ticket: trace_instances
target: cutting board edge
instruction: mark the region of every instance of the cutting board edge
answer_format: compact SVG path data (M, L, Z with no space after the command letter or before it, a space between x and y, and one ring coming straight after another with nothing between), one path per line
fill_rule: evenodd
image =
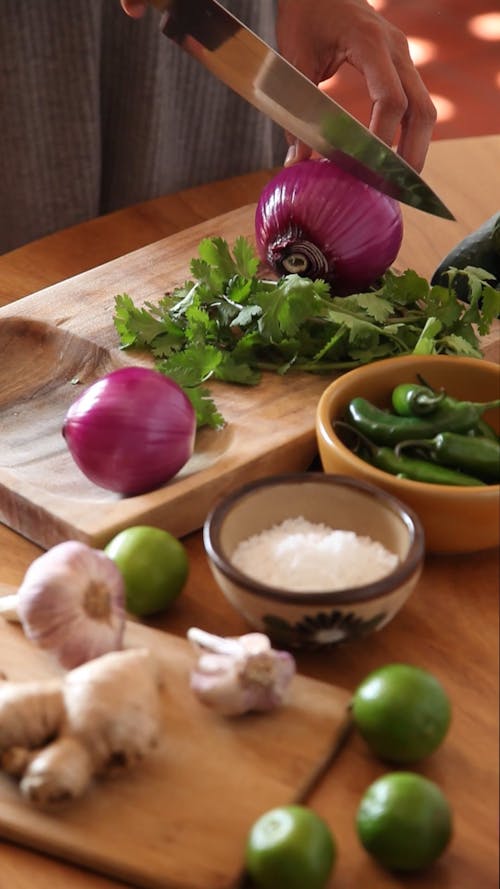
M246 482L276 473L306 471L317 452L314 426L311 422L309 428L303 428L280 442L264 457L257 455L251 460L229 459L228 463L214 479L205 481L199 487L199 477L205 473L193 473L181 494L174 491L171 499L153 491L153 502L145 506L131 500L118 500L94 505L100 510L97 517L88 506L79 515L76 508L78 501L53 495L47 497L47 493L26 483L23 491L15 490L14 480L11 486L4 482L0 470L0 521L41 547L48 548L65 539L77 539L93 546L103 546L119 531L133 524L149 523L163 528L178 537L183 537L201 528L212 504L231 489L241 482L243 472ZM194 497L195 507L190 518L187 514L188 501Z
M55 842L48 842L42 837L29 841L17 831L0 824L0 836L9 842L60 861L65 864L74 865L79 868L83 868L101 877L119 880L133 889L202 889L198 883L172 882L165 883L164 879L146 875L140 870L135 871L110 864L109 859L97 855L93 861L91 856L82 855L78 848L61 850ZM353 725L346 706L346 715L331 750L323 762L319 763L317 768L292 797L282 804L306 804L309 797L322 778L333 765L351 734ZM246 889L246 871L243 865L240 871L226 883L203 887L203 889ZM346 697L350 696L346 690Z
M76 848L73 852L62 853L56 844L41 838L38 842L30 842L19 834L15 829L11 830L1 825L0 830L1 839L21 847L29 851L39 853L69 865L84 869L102 878L107 878L120 881L133 889L201 889L194 883L189 885L185 883L165 883L164 879L155 879L145 878L141 871L134 873L126 871L118 866L110 865L108 859L103 859L101 864L97 859L93 862L90 857L86 858L85 853L81 854ZM219 889L233 889L233 882Z
M12 315L44 321L88 339L100 347L116 351L116 334L112 325L113 295L127 287L140 305L154 293L159 296L181 278L185 281L189 262L203 236L225 236L230 244L237 236L253 231L253 215L255 204L249 204L164 238L23 298L0 309L0 321ZM152 499L153 512L172 534L183 536L201 528L205 517L196 504L199 488L210 501L244 478L277 473L284 467L289 471L303 471L316 455L313 414L302 406L310 399L317 400L321 387L311 374L307 383L297 383L287 378L285 387L279 390L273 385L270 389L263 384L245 395L244 414L241 408L242 392L227 386L222 391L219 408L231 421L240 421L239 437L233 448L237 469L231 464L227 470L214 463L199 470L190 495L196 515L191 519L186 504L178 514L176 489L169 492L161 504ZM28 477L21 484L3 475L7 492L2 495L1 520L10 527L45 549L69 536L74 536L92 545L101 545L125 525L148 519L149 505L128 511L121 505L106 511L105 521L99 504L93 514L82 504L80 518L78 500L59 502L57 488L50 491L50 480L37 494ZM273 461L264 454L272 428L269 419L272 413L274 426L283 426L282 450ZM252 435L257 417L267 417L266 438ZM308 438L307 451L300 454L302 434ZM280 441L272 440L269 449L279 451ZM220 470L225 478L212 482ZM265 462L260 469L254 468L261 459Z
M109 819L110 800L103 806L90 800L88 811L83 812L58 835L57 822L47 831L45 817L38 822L30 807L30 817L26 819L26 804L16 805L16 793L10 794L0 813L0 835L9 841L108 878L120 880L139 889L224 889L238 889L244 874L242 854L246 831L261 812L275 806L304 801L313 787L335 760L347 737L350 691L298 673L295 703L289 703L298 710L290 719L285 706L278 715L279 722L272 726L268 722L262 736L261 716L257 716L238 731L239 740L235 749L232 741L224 748L233 760L250 747L253 775L259 775L257 799L245 806L233 836L227 834L231 854L216 852L214 860L196 869L186 865L186 827L180 827L180 857L170 869L157 876L162 867L162 829L151 838L140 835L136 850L122 863L119 851L127 821L123 822L119 835L108 828L111 851L104 836L92 846L88 841L87 821L98 815ZM126 647L149 646L167 659L177 678L184 674L194 655L187 639L135 621L128 621L125 639ZM54 665L25 639L20 628L0 621L0 632L5 632L6 656L18 664L14 678L29 678L31 670L40 670L42 662L48 675L54 672ZM199 727L203 737L213 735L212 745L229 736L223 720L190 699L188 710L192 714L183 716L184 706L180 708L179 718L187 726L202 713L205 724ZM276 725L288 734L287 754L288 764L276 774L265 758L266 767L262 772L258 757L279 756L282 745L276 743ZM115 804L120 801L130 817L134 783L121 786L115 796ZM313 750L304 755L307 741L307 721L302 718L308 711L314 720ZM143 788L138 798L143 801L149 798L147 787L158 766L153 766L144 786L138 769L138 779ZM153 852L149 871L137 867L136 861L143 861L151 840ZM211 847L210 841L199 844L199 819L195 832L197 855ZM168 856L177 843L170 836L164 850ZM153 814L157 825L158 799L147 816L149 822ZM244 786L248 786L248 763L242 774ZM218 821L222 831L228 823L226 814ZM127 776L116 780L127 782Z

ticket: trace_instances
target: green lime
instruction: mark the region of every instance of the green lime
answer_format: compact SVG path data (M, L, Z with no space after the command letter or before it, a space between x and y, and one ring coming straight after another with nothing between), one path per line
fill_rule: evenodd
M183 544L168 532L162 529L146 525L129 527L118 533L105 547L105 552L116 563L124 578L126 590L126 607L129 612L137 616L148 616L167 609L178 596L184 587L188 573L188 557Z
M433 752L442 742L447 732L451 718L451 706L448 696L439 681L430 673L414 666L403 664L390 664L372 672L363 680L354 693L352 704L353 719L359 731L373 752L384 760L401 764L415 762Z
M440 856L450 841L452 833L452 817L449 803L437 785L420 775L409 772L397 772L387 774L373 783L366 791L359 806L356 818L357 833L363 846L381 865L390 870L411 871L419 870L429 866Z
M297 805L289 805L275 808L265 813L255 822L250 831L247 840L245 861L247 869L255 884L260 889L324 889L333 868L336 856L336 845L328 824L312 810L305 806Z

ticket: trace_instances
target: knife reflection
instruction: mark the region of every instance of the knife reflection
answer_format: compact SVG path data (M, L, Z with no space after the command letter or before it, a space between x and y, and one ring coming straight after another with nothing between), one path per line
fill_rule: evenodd
M394 151L377 137L229 12L216 0L151 0L151 4L164 13L161 24L162 32L194 57L221 81L295 137L373 187L397 200L423 211L448 219L454 219L452 213L418 174Z

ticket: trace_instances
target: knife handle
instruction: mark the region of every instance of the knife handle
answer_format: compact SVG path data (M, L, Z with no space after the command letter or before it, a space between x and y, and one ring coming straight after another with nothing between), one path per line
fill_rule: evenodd
M206 51L213 53L242 29L242 24L233 16L216 0L148 0L149 4L163 13L159 28L164 34L193 55L198 58Z

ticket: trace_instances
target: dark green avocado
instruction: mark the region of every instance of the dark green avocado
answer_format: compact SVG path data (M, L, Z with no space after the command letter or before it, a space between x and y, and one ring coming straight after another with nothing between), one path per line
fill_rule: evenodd
M495 279L488 283L500 291L500 211L489 218L477 229L468 235L455 246L442 261L435 271L431 279L431 284L447 284L446 272L450 267L463 269L469 266L484 269L492 274ZM455 288L460 299L467 299L467 293L457 291L467 288L462 275L455 280ZM462 282L464 287L459 287Z

